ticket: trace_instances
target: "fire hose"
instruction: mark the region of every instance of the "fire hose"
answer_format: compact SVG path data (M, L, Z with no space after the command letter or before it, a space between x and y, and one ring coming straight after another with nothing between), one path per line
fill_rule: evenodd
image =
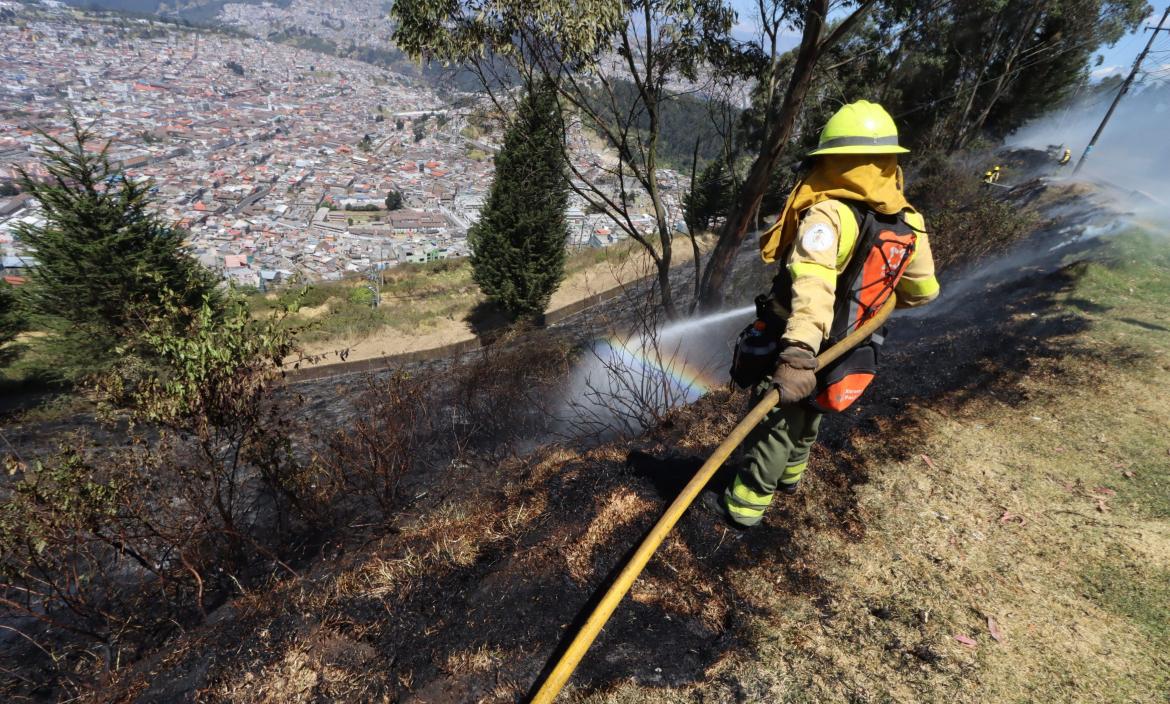
M654 553L686 510L699 495L716 472L747 435L780 401L779 391L774 388L765 393L744 419L738 423L669 506L607 591L553 668L532 700L533 704L551 704L565 685L586 652ZM839 342L817 356L818 369L823 368L863 341L880 328L892 312L897 302L892 294L876 314Z

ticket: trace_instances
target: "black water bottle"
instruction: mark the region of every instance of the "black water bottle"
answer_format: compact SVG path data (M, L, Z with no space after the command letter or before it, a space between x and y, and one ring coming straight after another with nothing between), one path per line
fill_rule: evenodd
M742 331L737 339L730 374L733 381L741 388L750 388L773 372L777 363L779 354L779 345L774 336L770 334L765 323L758 319Z

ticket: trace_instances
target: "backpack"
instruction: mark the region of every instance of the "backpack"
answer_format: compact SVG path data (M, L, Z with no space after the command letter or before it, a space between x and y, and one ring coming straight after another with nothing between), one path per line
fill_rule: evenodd
M851 259L837 278L833 321L825 348L837 343L875 314L892 294L912 256L917 242L917 231L906 222L903 214L889 215L878 213L859 203L844 200L858 223L858 236ZM740 334L733 358L731 375L734 382L745 389L753 385L774 371L780 351L777 339L784 329L791 310L792 280L786 267L774 278L771 294L756 298L757 320ZM841 412L853 404L862 394L877 374L878 350L883 341L884 328L817 373L818 383L816 391L806 402L814 409L821 412Z
M918 235L902 214L885 215L851 202L847 202L858 222L859 234L851 260L838 278L833 320L826 346L834 345L876 314L893 293L915 250ZM817 410L824 412L842 412L859 398L875 377L878 365L878 350L884 339L884 327L822 370L818 370L818 387L808 403Z

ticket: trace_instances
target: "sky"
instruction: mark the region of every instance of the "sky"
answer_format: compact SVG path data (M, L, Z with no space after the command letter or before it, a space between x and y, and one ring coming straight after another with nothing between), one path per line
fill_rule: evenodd
M1099 52L1103 62L1092 70L1094 81L1115 74L1126 74L1132 67L1134 60L1149 39L1149 34L1143 27L1155 24L1165 10L1170 0L1156 0L1149 3L1154 9L1138 30L1125 36L1114 47L1103 47ZM1170 79L1170 32L1161 32L1143 68L1158 78ZM731 0L739 15L739 20L736 30L737 35L746 38L755 36L756 0ZM790 33L783 48L792 48L798 44L799 34Z
M1165 11L1169 0L1150 3L1155 9L1138 30L1125 36L1113 47L1107 47L1099 52L1104 58L1103 63L1093 71L1094 78L1101 78L1109 75L1128 74L1138 54L1149 40L1150 34L1144 27L1155 25ZM1148 57L1143 65L1143 69L1165 79L1170 70L1170 32L1160 32Z

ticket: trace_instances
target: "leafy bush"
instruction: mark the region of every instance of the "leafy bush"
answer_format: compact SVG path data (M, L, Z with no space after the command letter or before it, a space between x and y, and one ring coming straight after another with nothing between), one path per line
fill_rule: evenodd
M350 290L348 297L350 303L361 306L373 306L375 298L375 294L373 290L365 286L357 286Z
M84 653L83 641L101 644L113 662L132 658L142 647L203 616L209 608L250 585L262 584L286 568L281 556L290 547L292 532L328 522L327 506L338 483L298 455L293 446L297 402L274 392L283 359L293 351L294 333L277 317L254 321L240 300L230 301L222 314L207 300L192 311L177 297L164 298L164 312L147 317L134 345L150 351L151 365L134 355L126 356L91 388L102 418L128 437L125 446L97 448L78 435L54 454L25 461L13 456L7 460L11 481L0 494L0 611L6 623L40 622L23 634L51 658L57 686L68 686L74 677L56 664Z

